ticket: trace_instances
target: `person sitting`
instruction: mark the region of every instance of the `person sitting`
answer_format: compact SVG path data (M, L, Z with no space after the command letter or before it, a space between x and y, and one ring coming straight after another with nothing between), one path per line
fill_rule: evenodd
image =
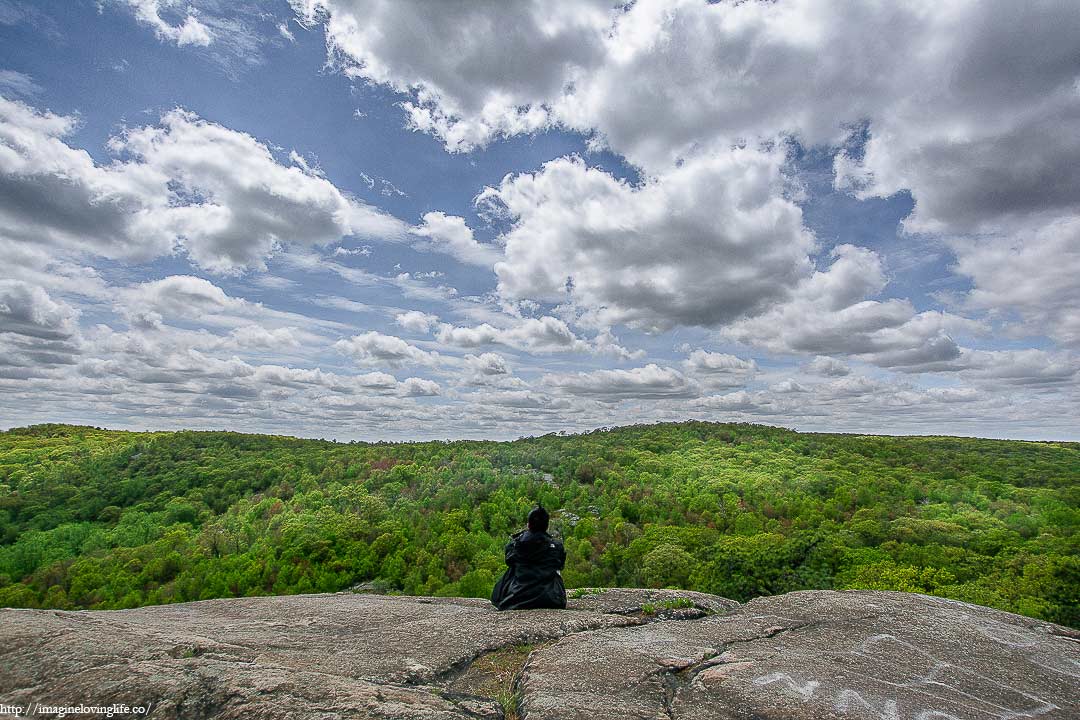
M528 514L527 529L514 534L505 548L505 560L509 568L496 583L491 598L493 604L500 610L547 608L565 609L566 605L566 595L561 573L565 563L565 550L562 543L548 534L549 513L540 504Z

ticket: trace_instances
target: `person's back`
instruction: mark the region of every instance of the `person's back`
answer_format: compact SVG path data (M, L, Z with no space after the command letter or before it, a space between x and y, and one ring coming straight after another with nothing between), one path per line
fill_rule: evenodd
M561 572L565 564L565 552L562 543L547 534L548 514L541 506L531 512L529 516L529 528L514 535L505 548L505 557L508 569L495 585L491 600L499 610L546 608L566 608L566 597Z

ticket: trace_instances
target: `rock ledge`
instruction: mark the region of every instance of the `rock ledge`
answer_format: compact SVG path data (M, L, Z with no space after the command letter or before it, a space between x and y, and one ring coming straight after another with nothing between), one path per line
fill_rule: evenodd
M442 719L522 717L528 720L641 718L943 720L1011 720L1015 718L1080 718L1080 632L966 603L904 593L811 591L758 599L743 605L703 593L630 589L572 591L569 609L498 613L484 600L379 596L348 593L218 600L117 611L0 610L0 717L15 717L33 704L147 707L153 718L357 718Z

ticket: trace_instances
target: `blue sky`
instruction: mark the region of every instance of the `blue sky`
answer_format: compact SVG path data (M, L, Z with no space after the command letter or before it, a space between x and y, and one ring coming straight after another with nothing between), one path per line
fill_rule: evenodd
M942 2L926 13L904 3L884 8L816 0L752 3L645 0L626 6L593 0L502 4L300 0L258 3L152 0L0 2L0 256L0 427L58 420L123 428L218 428L346 439L500 438L605 425L693 418L771 423L806 430L1076 439L1080 326L1080 68L1068 29L1080 27L1080 9L1067 1L1022 8L991 3Z

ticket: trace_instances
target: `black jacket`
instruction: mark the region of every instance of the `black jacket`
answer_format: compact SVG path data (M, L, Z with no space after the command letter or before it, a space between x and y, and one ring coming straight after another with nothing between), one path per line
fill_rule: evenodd
M561 572L565 564L565 551L562 543L546 533L536 533L526 530L515 534L505 548L505 557L508 569L495 585L491 599L499 610L543 608L566 608L566 597Z

